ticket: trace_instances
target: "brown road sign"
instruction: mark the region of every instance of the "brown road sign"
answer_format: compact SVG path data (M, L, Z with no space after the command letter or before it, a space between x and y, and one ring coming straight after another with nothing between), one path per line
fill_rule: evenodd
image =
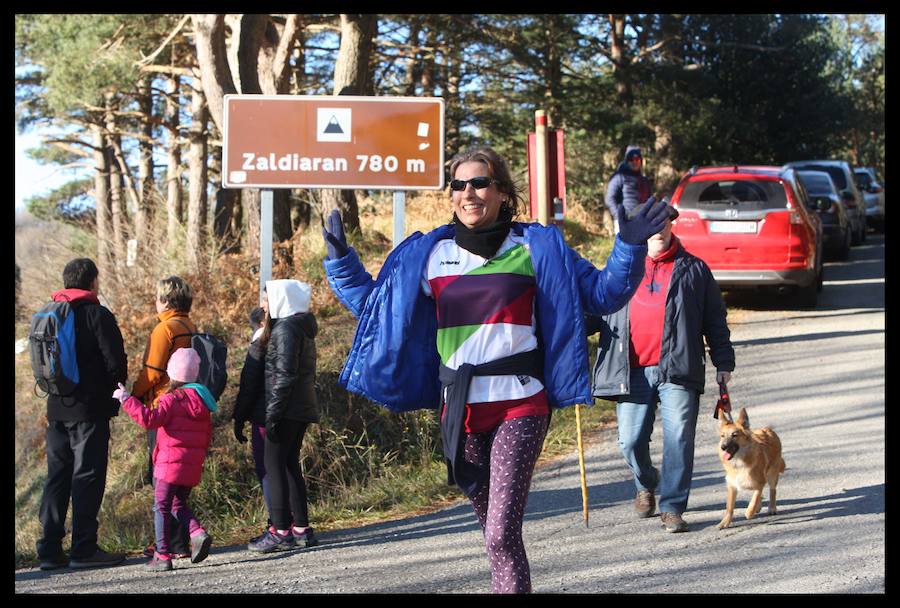
M225 128L223 154L223 181L226 188L351 188L389 190L442 189L444 185L444 104L441 98L335 96L295 96L225 95Z

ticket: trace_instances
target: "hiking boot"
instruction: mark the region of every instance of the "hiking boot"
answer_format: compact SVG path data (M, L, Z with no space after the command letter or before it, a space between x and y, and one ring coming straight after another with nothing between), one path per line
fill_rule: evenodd
M647 518L653 515L656 506L655 497L652 491L642 490L637 492L634 504L635 510L639 518Z
M126 557L124 553L110 553L98 548L92 556L84 558L71 558L69 566L74 569L104 567L115 566L124 562Z
M276 528L270 528L259 540L248 544L248 549L255 552L266 553L291 550L296 548L296 543L293 535L290 531L283 536L277 533Z
M318 539L315 535L313 527L307 527L304 532L300 533L296 531L300 528L292 527L292 534L296 544L298 547L302 541L307 548L316 546L320 543Z
M198 563L203 561L208 556L212 541L212 537L206 532L204 531L190 539L192 552L191 555L191 563Z
M164 556L154 552L154 556L145 564L145 568L152 571L168 571L173 570L172 558Z
M63 553L61 552L49 558L41 558L39 566L41 570L47 571L67 567L69 564L69 558Z
M688 531L688 525L683 519L680 514L664 512L661 515L661 521L667 532L675 533Z

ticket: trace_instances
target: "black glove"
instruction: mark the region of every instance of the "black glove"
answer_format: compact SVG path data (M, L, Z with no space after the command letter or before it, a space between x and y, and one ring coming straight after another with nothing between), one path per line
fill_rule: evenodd
M278 430L278 423L271 420L267 420L265 425L266 433L266 438L270 441L274 443L279 443Z
M233 429L236 440L240 443L246 443L247 439L243 432L244 422L238 420L234 420L234 427Z
M328 259L333 260L344 257L349 251L339 210L334 209L325 221L325 224L322 231L326 246Z
M665 227L665 223L669 216L667 205L664 201L657 202L655 197L651 196L645 202L643 206L636 216L629 220L625 212L624 207L620 207L618 212L619 236L622 241L634 245L645 245L650 237L660 232Z

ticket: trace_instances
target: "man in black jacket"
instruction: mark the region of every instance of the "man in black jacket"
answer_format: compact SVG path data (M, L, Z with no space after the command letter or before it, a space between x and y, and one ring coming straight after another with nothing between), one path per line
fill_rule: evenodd
M593 395L597 397L614 398L616 402L620 449L633 473L637 492L635 508L639 517L650 517L656 508L654 490L659 488L661 521L668 532L682 532L688 529L681 515L686 510L692 477L695 432L701 394L705 386L705 363L704 336L709 346L711 359L717 370L717 382L727 383L735 366L735 357L726 320L726 312L719 288L705 262L687 252L672 233L672 222L679 214L669 205L670 218L663 230L649 239L644 278L629 303L618 312L605 317L588 317L588 333L601 332L598 356L594 369ZM658 401L663 424L663 476L651 463L649 446ZM629 216L639 212L640 206L630 211Z
M80 376L78 385L70 396L48 395L46 443L48 473L42 497L39 514L43 535L36 545L41 570L50 570L70 565L73 569L117 565L125 560L124 554L104 552L97 544L98 516L105 488L109 449L110 418L118 414L119 403L111 397L119 382L125 383L127 376L127 362L122 336L113 314L98 302L99 283L97 267L91 259L83 258L70 261L63 271L64 289L53 293L53 301L70 301L74 311L76 359ZM72 503L72 531L71 562L61 548L70 496Z
M626 148L625 157L607 183L605 203L614 221L615 235L619 233L620 214L627 214L644 202L652 195L650 180L642 174L643 160L641 150L638 146L630 145Z

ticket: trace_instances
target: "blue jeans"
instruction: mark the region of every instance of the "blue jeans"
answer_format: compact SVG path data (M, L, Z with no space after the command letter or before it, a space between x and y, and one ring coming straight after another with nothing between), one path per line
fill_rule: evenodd
M619 442L622 453L633 473L637 490L659 491L659 511L681 514L686 510L692 478L696 424L699 410L699 392L676 384L660 382L659 366L633 367L630 376L630 394L618 397L617 411ZM649 445L654 424L657 401L662 417L664 442L662 473L660 477L651 462Z

